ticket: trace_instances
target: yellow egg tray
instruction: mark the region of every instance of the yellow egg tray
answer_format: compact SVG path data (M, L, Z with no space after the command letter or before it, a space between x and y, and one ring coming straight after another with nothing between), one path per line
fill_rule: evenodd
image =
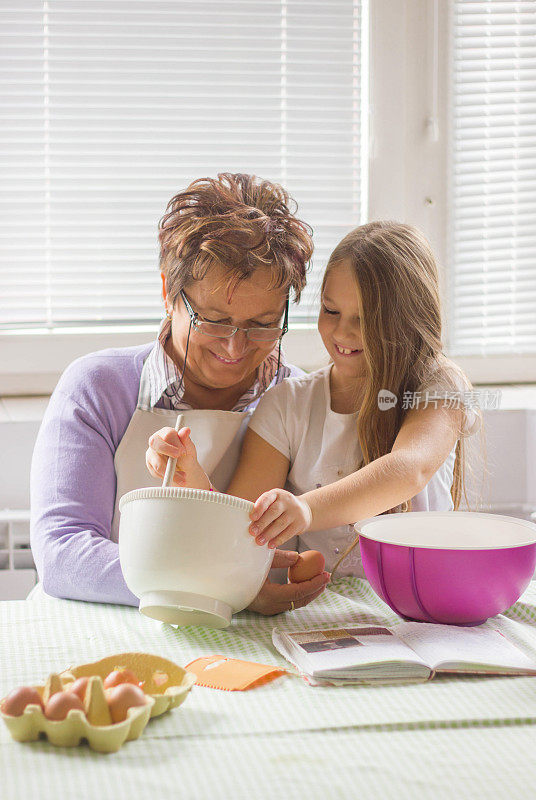
M196 676L164 658L144 653L134 652L116 654L92 663L70 667L59 674L51 674L44 686L35 686L45 704L51 695L66 688L76 679L82 677L90 678L84 701L85 714L77 709L71 709L64 720L56 721L47 719L38 705L28 705L21 716L15 716L0 713L14 741L22 742L36 741L43 733L53 745L73 747L86 740L90 748L98 752L109 753L118 751L125 742L136 739L140 736L149 720L181 705L196 680ZM143 689L147 697L147 705L129 708L125 721L109 724L110 717L103 685L104 678L114 669L130 668L144 684Z

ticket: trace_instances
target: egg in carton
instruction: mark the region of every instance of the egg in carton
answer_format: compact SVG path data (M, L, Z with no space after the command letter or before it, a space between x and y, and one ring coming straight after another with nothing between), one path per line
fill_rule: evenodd
M44 706L53 695L68 689L77 678L85 677L89 678L84 697L83 710L71 709L63 720L53 720L46 718L41 705L29 703L21 714L14 716L0 710L0 714L14 740L21 742L36 741L43 733L53 745L73 747L85 740L94 751L105 753L117 752L125 742L139 738L150 718L180 705L195 682L197 677L166 659L142 653L122 653L92 663L70 668L59 675L51 674L44 686L34 686ZM128 708L125 720L113 722L104 687L104 679L112 670L129 668L140 678L146 698L146 704Z
M69 668L60 674L63 681L68 682L83 677L98 675L104 680L112 671L119 669L129 669L138 677L145 693L155 701L151 709L151 717L156 717L173 708L180 706L196 681L197 677L171 661L162 657L138 652L127 652L110 656L95 662Z

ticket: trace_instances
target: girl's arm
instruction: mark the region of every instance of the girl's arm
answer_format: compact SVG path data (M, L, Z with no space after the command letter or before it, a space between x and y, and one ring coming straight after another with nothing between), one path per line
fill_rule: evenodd
M264 492L271 488L284 486L289 470L289 460L279 451L252 430L248 429L245 434L238 465L232 478L226 489L227 493L253 502ZM146 456L146 464L153 477L163 478L169 457L178 458L173 481L175 485L193 488L209 489L211 485L208 477L198 461L195 445L190 436L190 427L182 427L178 433L174 428L162 428L150 438Z
M239 460L233 476L228 486L224 488L227 493L253 502L264 492L271 488L284 487L289 469L290 447L288 426L286 422L285 411L289 405L288 391L290 386L285 382L268 390L259 401L243 439ZM175 485L208 490L212 484L198 461L195 443L190 437L190 427L184 427L178 432L171 428L160 429L149 439L149 447L146 452L146 463L151 475L160 478L165 474L168 457L177 458L174 480Z
M226 490L230 494L253 502L263 493L269 489L283 487L286 481L289 470L289 460L284 455L251 429L247 429L242 446L239 462L234 474Z
M269 540L269 547L279 547L288 537L287 532L290 525L294 531L293 535L309 530L325 530L377 515L410 499L421 491L446 459L457 441L460 422L459 416L461 412L455 409L436 408L430 407L410 410L404 420L391 452L379 458L352 474L334 483L295 497L279 490L267 492L256 501L252 517L256 530L251 531L260 545Z

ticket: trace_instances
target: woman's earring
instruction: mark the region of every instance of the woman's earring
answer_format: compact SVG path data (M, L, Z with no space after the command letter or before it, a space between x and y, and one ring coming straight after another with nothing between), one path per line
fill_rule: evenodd
M172 312L170 312L166 307L166 316L168 320L171 320L172 318Z

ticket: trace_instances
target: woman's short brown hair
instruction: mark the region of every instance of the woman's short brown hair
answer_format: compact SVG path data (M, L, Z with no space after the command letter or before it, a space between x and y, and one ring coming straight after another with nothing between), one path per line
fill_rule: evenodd
M165 214L159 223L160 259L160 270L164 273L169 301L174 304L180 291L192 281L202 279L213 264L218 263L228 270L229 284L235 284L247 278L258 268L270 269L273 280L271 287L292 288L297 302L306 281L306 266L313 253L312 228L294 216L297 206L282 186L247 174L220 173L216 178L203 178L196 180L169 201Z

